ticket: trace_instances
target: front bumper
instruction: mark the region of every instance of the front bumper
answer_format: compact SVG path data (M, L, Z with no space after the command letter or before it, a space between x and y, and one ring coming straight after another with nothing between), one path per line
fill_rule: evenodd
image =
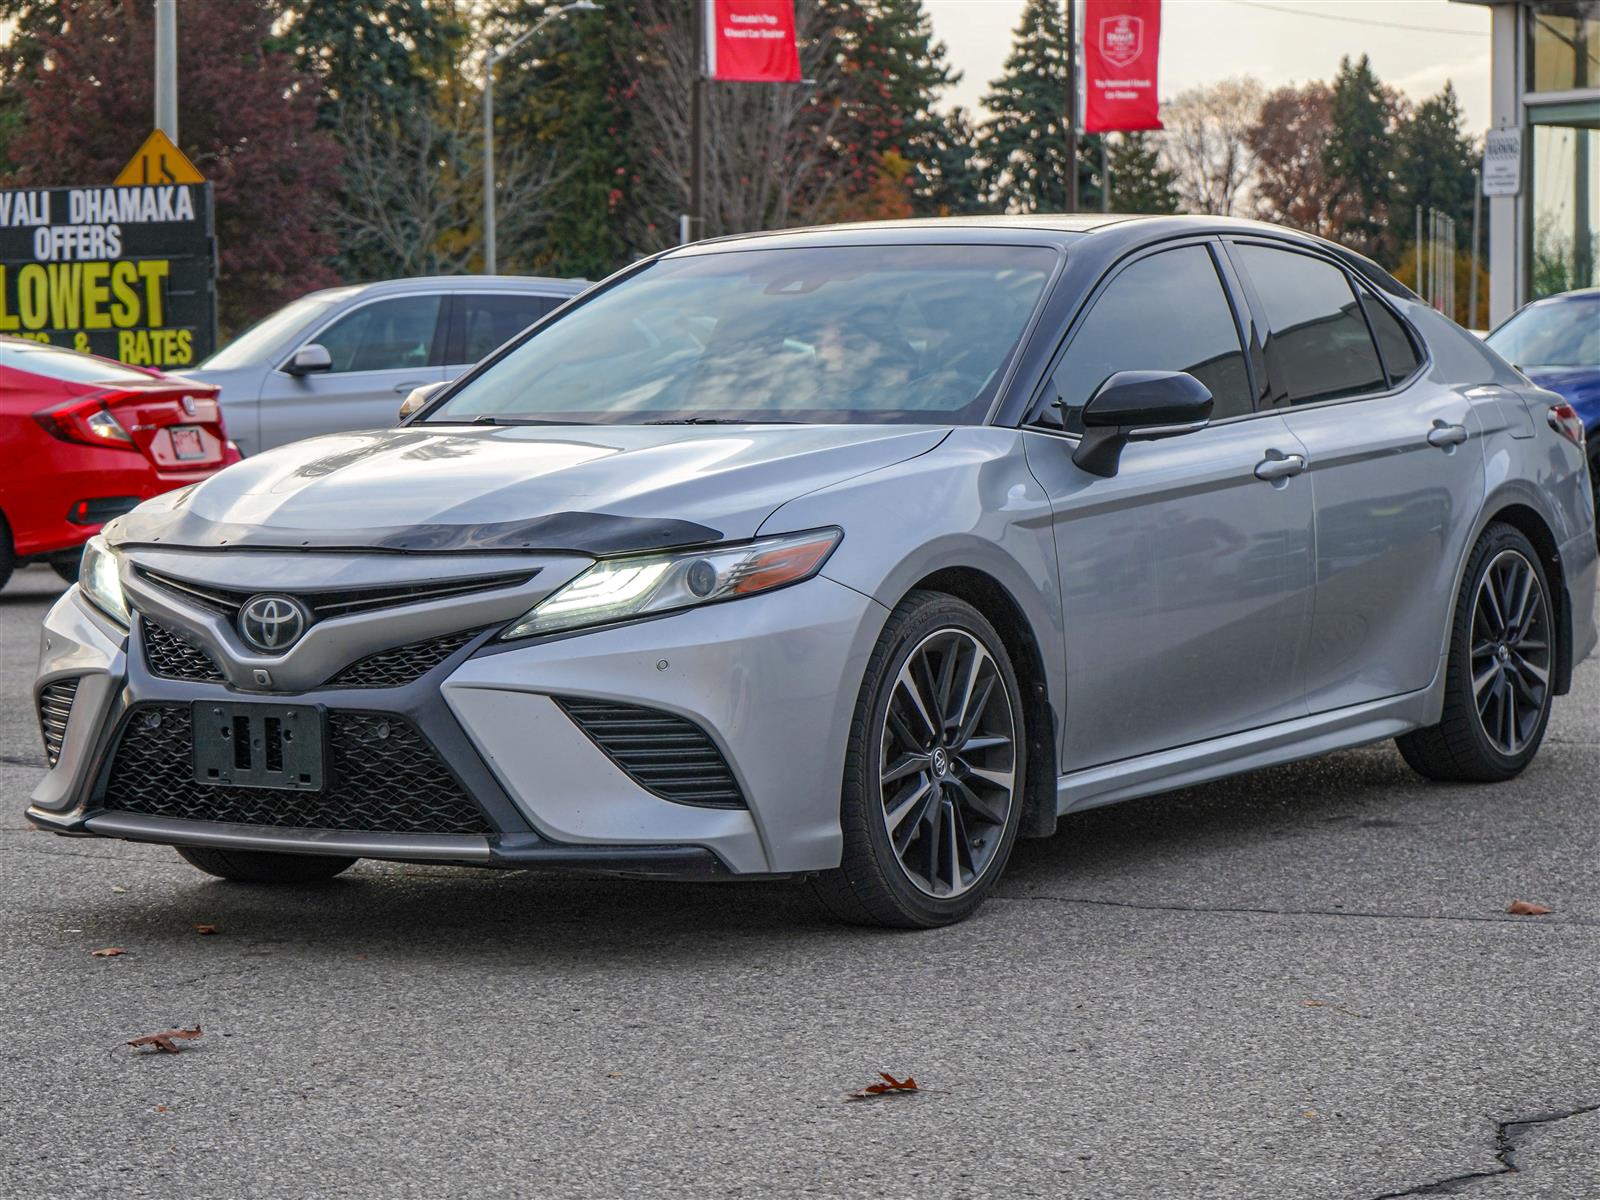
M424 676L402 686L245 692L228 683L165 679L152 674L140 635L123 636L70 590L47 616L37 688L74 678L77 686L58 759L32 796L29 820L56 832L164 843L490 866L571 868L644 875L787 874L833 867L839 862L838 793L851 711L869 652L887 614L876 602L823 577L789 589L637 623L531 643L499 644L485 631ZM480 833L433 833L291 827L266 823L175 818L161 812L122 812L105 798L122 731L137 713L165 705L168 711L204 698L318 706L331 714L393 714L414 725L485 819ZM738 784L746 807L702 807L666 799L623 770L565 711L555 696L639 705L695 723L716 746Z

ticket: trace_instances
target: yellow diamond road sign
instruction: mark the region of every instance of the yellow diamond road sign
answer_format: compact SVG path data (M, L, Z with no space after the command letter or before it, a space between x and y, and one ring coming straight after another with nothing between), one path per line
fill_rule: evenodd
M132 186L178 184L196 184L204 182L200 173L162 130L156 129L148 138L114 181L115 186Z

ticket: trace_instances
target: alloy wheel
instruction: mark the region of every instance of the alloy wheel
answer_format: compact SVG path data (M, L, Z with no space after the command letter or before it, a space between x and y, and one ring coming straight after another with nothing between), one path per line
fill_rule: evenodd
M880 785L883 819L894 853L907 878L922 892L944 900L962 895L976 885L993 862L1016 800L1017 728L1007 688L992 655L978 638L963 629L947 628L926 636L911 652L894 681L885 714L881 738Z
M1538 729L1550 695L1549 681L1552 657L1548 607L1539 575L1523 553L1507 548L1492 558L1479 583L1475 601L1470 647L1473 694L1482 730L1496 750L1509 758L1520 754Z

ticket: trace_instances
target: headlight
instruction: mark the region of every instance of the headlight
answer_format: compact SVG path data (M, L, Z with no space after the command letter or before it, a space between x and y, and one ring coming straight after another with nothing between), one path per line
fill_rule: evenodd
M79 585L84 595L96 606L122 626L127 627L130 623L130 615L119 579L117 555L109 548L102 537L97 535L85 544L80 568Z
M512 639L613 622L750 595L799 582L816 574L843 535L840 530L832 529L758 540L733 547L602 560L539 603L501 636Z

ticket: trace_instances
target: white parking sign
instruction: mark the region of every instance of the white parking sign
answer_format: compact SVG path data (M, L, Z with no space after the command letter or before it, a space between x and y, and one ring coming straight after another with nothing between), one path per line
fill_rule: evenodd
M1521 191L1521 174L1522 137L1520 127L1488 131L1486 136L1482 178L1483 193L1488 196L1515 196Z

